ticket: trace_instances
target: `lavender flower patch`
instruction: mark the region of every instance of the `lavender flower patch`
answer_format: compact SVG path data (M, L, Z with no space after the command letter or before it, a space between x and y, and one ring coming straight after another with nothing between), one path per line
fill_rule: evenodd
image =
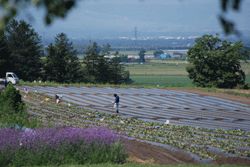
M17 149L15 148L19 147L19 143L18 139L19 139L21 135L20 134L21 132L15 129L5 128L0 130L0 151L2 151L6 149Z
M23 131L5 128L6 129L0 129L0 164L17 166L30 165L62 164L72 163L75 164L94 163L113 162L124 162L126 158L126 155L122 146L119 142L119 136L110 130L105 128L85 128L87 129L68 127L61 128L52 128L30 129Z

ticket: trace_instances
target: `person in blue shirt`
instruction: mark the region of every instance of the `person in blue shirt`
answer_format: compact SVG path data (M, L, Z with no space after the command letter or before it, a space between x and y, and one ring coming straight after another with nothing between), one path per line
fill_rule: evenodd
M116 113L119 113L119 96L116 94L114 94L115 99L114 103L114 107L116 111Z

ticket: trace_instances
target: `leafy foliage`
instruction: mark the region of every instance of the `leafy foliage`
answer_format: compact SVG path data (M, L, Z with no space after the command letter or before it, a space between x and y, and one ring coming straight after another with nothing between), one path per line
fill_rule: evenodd
M141 49L138 55L139 55L140 61L142 63L146 62L145 61L145 55L146 51L143 49Z
M246 56L243 50L243 46L241 42L232 43L224 40L224 41L218 38L211 35L205 35L202 37L197 39L195 44L188 52L188 61L192 64L187 69L190 79L192 79L195 85L203 87L211 87L228 88L232 88L238 85L243 85L245 81L245 74L241 67L240 60Z
M119 57L109 58L107 58L104 56L109 55L110 45L104 45L104 47L102 47L98 46L98 44L94 42L86 48L84 60L85 68L86 69L88 78L90 82L105 83L112 83L116 84L130 82L129 75L128 71L125 71L124 67L120 64L121 61Z
M5 76L5 74L8 70L9 72L10 62L10 53L7 46L7 42L5 37L3 33L0 33L0 77Z
M78 82L82 80L82 78L80 74L81 72L81 66L78 59L76 50L74 49L72 44L64 33L61 33L56 36L55 40L55 44L50 44L47 49L48 55L45 62L44 69L44 77L46 80L59 82L61 83Z
M1 10L3 10L2 14L3 14L1 19L0 20L0 30L3 29L6 24L18 14L20 10L21 10L25 7L34 6L37 8L45 8L45 13L44 20L46 24L50 24L55 18L64 18L67 14L69 10L73 8L76 3L76 0L52 0L54 1L46 0L27 0L23 1L17 0L14 1L10 0L0 0L0 6Z
M22 100L19 91L15 89L15 87L10 84L1 92L0 97L0 122L3 124L12 125L25 126L32 127L37 126L37 122L33 119L34 120L29 119L28 113L25 110L25 105Z
M164 51L162 50L155 50L153 54L154 54L155 57L158 57L162 54L164 54Z
M10 71L14 72L21 78L28 81L32 81L40 76L41 63L40 59L43 54L41 42L41 39L32 27L24 21L21 21L13 20L7 25L6 29L5 34L9 52L10 52L10 56L5 57L6 62L10 61L6 65Z
M227 12L227 11L231 10L236 11L240 11L240 7L242 0L220 0L220 2L221 8L223 13L219 15L219 20L226 35L227 34L234 34L238 35L240 34L236 27L234 22L225 17L225 15Z
M130 83L131 81L129 71L126 71L124 66L120 64L121 60L121 58L119 57L115 57L111 59L109 63L110 65L110 74L109 72L110 81L109 83L119 84L124 83Z

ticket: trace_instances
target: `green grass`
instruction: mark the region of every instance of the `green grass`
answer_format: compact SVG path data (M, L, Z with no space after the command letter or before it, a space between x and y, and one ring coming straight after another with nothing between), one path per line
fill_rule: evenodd
M195 87L192 82L193 81L189 79L188 76L184 75L131 75L130 77L133 81L133 85L152 87L157 87L157 85L160 87ZM247 75L246 78L246 83L250 84L250 75Z
M210 165L212 164L206 165L198 165L190 164L174 165L157 165L153 164L155 165L149 164L132 164L129 163L125 164L96 164L80 165L64 165L59 167L219 167L219 166L222 167L246 167L242 165ZM59 166L42 166L45 167L57 167Z
M152 60L148 63L144 64L132 64L126 65L126 69L130 72L130 76L133 81L134 81L133 85L139 85L154 86L159 85L165 87L194 87L191 80L188 77L188 73L186 72L186 68L189 64L185 61L179 60ZM242 68L244 71L246 75L246 83L250 83L250 63L242 63Z
M126 69L129 70L130 74L133 75L187 75L186 68L188 65L189 64L185 61L181 60L150 60L150 62L149 63L141 64L132 64L126 65ZM242 63L242 68L246 75L250 75L250 62L246 63Z
M144 85L156 87L194 87L191 80L186 76L178 75L131 75L131 79L134 81L133 85Z
M169 63L158 63L140 64L136 64L126 65L126 69L130 72L131 75L183 75L187 76L186 68L187 64L182 61L169 61Z
M133 80L133 84L122 84L118 85L112 84L104 84L84 83L66 83L46 82L40 82L42 83L36 82L37 83L32 82L28 82L20 81L19 85L36 86L74 86L78 87L82 86L91 87L110 87L129 88L133 87L136 88L140 87L149 88L162 87L160 88L175 87L195 87L192 83L192 81L187 77L189 76L181 75L132 75L129 77ZM247 76L246 77L246 83L250 83L250 75L249 75Z

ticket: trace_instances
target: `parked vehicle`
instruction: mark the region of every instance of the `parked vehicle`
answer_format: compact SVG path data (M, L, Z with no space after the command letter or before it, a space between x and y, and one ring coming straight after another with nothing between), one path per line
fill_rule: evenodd
M6 74L5 78L0 78L0 83L3 83L4 85L5 82L10 83L16 85L14 84L18 84L19 80L19 79L15 73L11 72L6 72Z

